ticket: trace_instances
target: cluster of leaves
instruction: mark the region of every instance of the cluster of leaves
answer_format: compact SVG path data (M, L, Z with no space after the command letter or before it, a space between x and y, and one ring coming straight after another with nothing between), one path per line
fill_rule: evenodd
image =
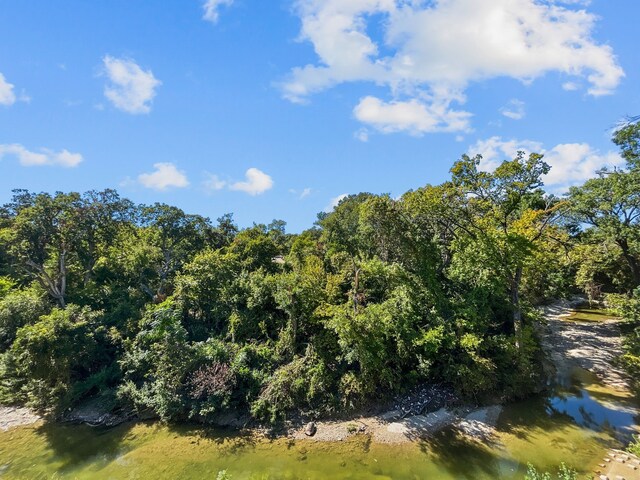
M640 456L640 436L636 435L633 436L633 441L628 445L627 450L629 452L637 456Z
M547 472L543 473L537 471L533 465L529 464L525 478L525 480L551 480L554 478L551 474ZM563 463L559 468L556 478L559 480L578 480L578 475L576 471L569 468Z
M541 180L549 168L540 155L519 154L490 173L479 170L480 157L464 157L453 165L449 182L408 192L400 198L363 193L345 198L331 213L320 214L314 227L297 235L287 234L283 221L238 230L229 214L213 222L167 205L135 205L112 191L48 195L18 191L0 213L0 400L24 403L57 413L95 395L109 395L116 405L168 420L214 421L228 414L245 414L264 421L277 421L294 409L328 411L347 408L430 381L447 382L465 397L477 400L525 396L538 382L538 347L534 332L534 304L569 292L576 274L581 286L605 277L608 288L621 290L634 284L634 262L638 261L637 216L625 206L632 203L635 169L604 173L562 200L545 194ZM588 259L601 245L612 245L611 258L599 263ZM597 182L614 182L614 196ZM625 207L605 205L606 195Z

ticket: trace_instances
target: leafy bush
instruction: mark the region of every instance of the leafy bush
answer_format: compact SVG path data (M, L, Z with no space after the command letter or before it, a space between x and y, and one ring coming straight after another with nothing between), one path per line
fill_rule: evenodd
M42 316L39 321L23 327L18 330L15 341L5 357L5 374L13 379L15 385L21 385L15 396L24 400L26 404L36 409L58 411L70 405L73 384L85 380L100 369L101 349L101 338L105 333L99 322L101 313L74 305L69 305L64 310L56 308L48 315Z
M331 379L326 368L311 351L306 356L297 358L276 370L251 406L251 412L256 418L274 423L285 418L286 414L294 408L312 408L327 405L328 395L331 385Z
M37 322L41 315L45 315L50 309L49 303L41 289L38 286L34 285L29 288L22 290L10 290L4 296L0 294L0 352L4 351L9 348L15 339L17 331L23 326Z
M533 465L529 464L528 465L527 473L524 480L552 480L553 476L549 472L542 473L537 471ZM576 471L569 468L563 463L562 463L558 471L556 478L559 480L578 480L578 475Z
M631 296L623 294L607 294L605 298L605 303L610 310L617 315L630 322L640 322L640 286L633 291Z

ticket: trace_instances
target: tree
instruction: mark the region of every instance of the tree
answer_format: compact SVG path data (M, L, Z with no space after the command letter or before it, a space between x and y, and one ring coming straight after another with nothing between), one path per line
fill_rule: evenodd
M530 154L526 159L523 152L519 152L515 159L504 162L491 173L479 170L481 156L470 157L466 155L452 167L452 181L445 187L450 191L446 196L447 200L446 211L456 228L456 236L460 246L464 246L468 254L474 251L473 261L482 263L495 277L503 280L509 294L512 312L511 323L517 338L522 328L522 308L520 295L523 271L526 262L549 227L559 207L553 200L544 197L542 176L550 169L539 154Z
M28 404L36 408L48 410L55 410L68 406L69 398L73 384L84 379L101 368L103 364L98 338L103 333L99 327L100 313L71 304L65 309L55 309L48 315L41 317L39 321L21 328L17 333L16 339L9 352L10 363L14 366L10 371L11 375L20 379L22 383L21 392Z
M598 177L589 180L579 187L571 187L569 194L569 214L578 222L585 224L588 228L587 233L593 243L612 242L619 247L621 255L629 269L629 291L640 284L640 121L625 126L616 131L613 138L614 143L620 146L622 155L627 161L627 168L610 170L605 168L598 173Z
M46 295L38 285L34 284L30 288L24 289L14 289L10 291L2 298L0 298L0 352L3 352L9 348L15 339L17 331L23 326L37 322L40 316L44 315L50 311L51 307L50 303Z
M77 193L64 194L59 192L52 196L48 194L32 194L24 190L16 190L11 202L5 206L12 218L5 230L7 249L15 264L30 278L35 279L64 309L71 273L77 274L85 285L93 276L93 270L98 260L115 241L119 229L131 223L133 206L129 201L121 199L114 190L106 190L101 192L91 191L81 195Z
M84 231L81 227L81 215L82 201L78 193L67 194L57 193L53 196L46 194L30 195L22 191L18 191L10 207L15 213L8 235L8 251L21 270L39 283L58 303L63 309L66 303L65 299L70 265L76 258Z
M141 240L151 247L158 255L152 255L154 266L153 267L157 276L155 288L143 281L141 285L145 292L159 303L165 299L170 290L170 282L181 267L205 246L207 237L211 228L208 220L198 215L188 215L179 208L157 203L151 206L145 206L141 208L141 223L143 228Z

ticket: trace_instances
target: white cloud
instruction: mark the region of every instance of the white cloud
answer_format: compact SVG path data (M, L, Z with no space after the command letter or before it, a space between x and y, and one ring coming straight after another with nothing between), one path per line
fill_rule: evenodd
M2 73L0 73L0 105L4 105L9 106L15 103L16 99L16 96L13 90L15 86L7 81Z
M313 190L310 188L305 188L300 192L295 189L291 189L287 190L292 194L297 196L301 200L307 197L311 194Z
M227 184L227 182L220 179L217 175L211 174L207 172L206 174L207 178L204 182L204 185L207 190L212 191L222 190Z
M203 18L204 19L213 23L217 23L219 19L219 10L220 6L230 6L235 0L207 0L203 6L204 11Z
M177 169L175 165L171 163L156 163L153 165L155 171L148 173L143 173L138 176L138 180L144 187L156 190L163 191L173 187L178 188L183 188L188 186L189 182L185 173Z
M405 131L415 135L431 132L469 130L468 120L472 114L467 112L450 110L447 103L438 103L434 102L430 104L414 99L405 102L399 101L385 102L375 97L369 96L360 100L359 104L354 108L354 115L360 121L384 133L389 133Z
M508 104L500 109L500 112L506 117L515 120L519 120L525 117L526 114L525 109L525 103L522 101L517 99L513 99L508 102Z
M141 67L132 60L126 59L119 59L108 55L103 58L104 70L110 83L105 86L104 94L116 108L131 114L148 114L151 109L151 103L156 94L156 89L163 83L155 78L151 70L144 71Z
M545 179L545 183L553 187L557 191L564 191L570 186L581 184L595 176L596 172L604 167L624 166L624 161L617 152L613 151L602 153L585 143L570 143L557 145L545 153L545 161L553 167Z
M364 143L368 142L369 140L369 131L365 128L361 128L355 132L354 133L354 138Z
M34 166L59 166L69 168L78 166L83 160L82 154L72 153L65 149L55 152L49 149L42 148L37 152L30 151L20 144L0 144L0 160L5 156L16 156L20 165L29 167Z
M250 168L245 172L246 181L234 183L228 186L232 190L244 192L254 196L259 195L271 189L274 182L270 176L256 168Z
M562 88L566 91L573 91L578 90L579 86L577 83L573 82L566 82L562 84Z
M122 188L126 188L128 189L133 187L137 185L137 182L129 176L126 176L120 183L119 181L119 186Z
M335 207L337 207L339 204L344 198L348 197L348 193L343 193L331 199L329 203L325 208L324 210L327 214L333 211Z
M284 96L293 102L305 102L311 94L347 82L369 82L388 87L391 101L379 101L374 123L384 132L407 131L411 133L433 131L433 109L441 124L451 113L456 121L451 123L444 121L447 130L466 130L468 117L461 121L459 117L467 112L449 112L453 103L465 103L464 92L470 83L507 76L527 83L552 71L589 82L588 92L595 96L610 93L616 88L624 74L609 46L598 43L592 36L597 17L580 6L557 2L530 0L493 0L489 2L474 0L434 0L429 2L413 0L296 0L296 10L302 21L300 40L311 42L318 58L318 63L294 68L282 86ZM411 121L396 123L391 120L398 116L398 105L413 112ZM384 31L379 39L369 35L372 28Z
M497 136L484 140L480 140L470 147L468 151L470 155L481 154L483 158L480 165L482 170L493 171L504 159L513 159L519 150L529 153L539 153L544 155L544 161L550 165L551 169L544 179L545 184L551 193L564 193L570 186L578 185L595 176L596 172L604 167L611 167L623 165L625 161L614 151L602 153L586 143L575 143L559 144L549 149L545 149L542 143L529 140L504 140Z

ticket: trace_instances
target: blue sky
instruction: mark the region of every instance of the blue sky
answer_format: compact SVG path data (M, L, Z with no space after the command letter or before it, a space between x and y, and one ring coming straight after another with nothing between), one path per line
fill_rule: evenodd
M451 164L464 153L483 153L488 170L519 149L544 152L553 169L546 183L555 194L581 182L602 166L621 164L610 139L611 129L624 115L640 115L640 56L637 49L637 20L640 16L640 2L633 0L552 1L516 0L256 0L90 1L0 0L0 201L8 200L14 187L46 192L114 188L138 203L164 202L213 218L232 211L241 227L278 218L288 222L290 232L305 229L340 195L365 191L400 195L406 190L446 180Z

